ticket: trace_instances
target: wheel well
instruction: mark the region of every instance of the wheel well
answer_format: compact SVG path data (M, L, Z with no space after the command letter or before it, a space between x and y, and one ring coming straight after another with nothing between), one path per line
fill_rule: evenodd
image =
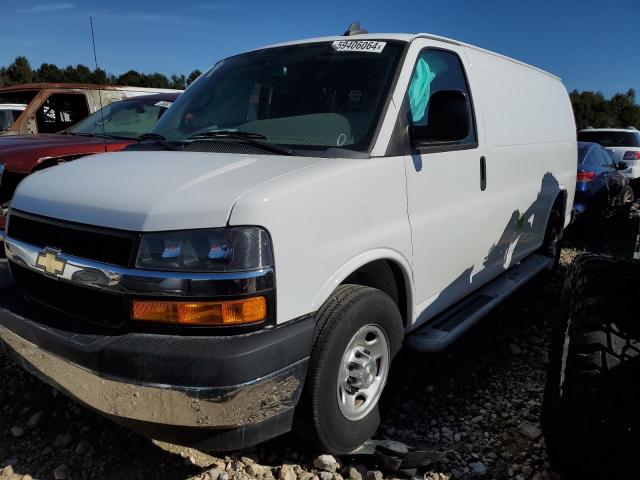
M551 212L556 211L560 214L563 220L566 215L567 197L567 193L565 190L561 190L558 194L551 209Z
M392 261L383 259L376 260L362 266L348 276L341 284L355 284L375 288L382 291L391 297L398 307L405 327L408 323L409 311L407 289L407 283L401 267Z

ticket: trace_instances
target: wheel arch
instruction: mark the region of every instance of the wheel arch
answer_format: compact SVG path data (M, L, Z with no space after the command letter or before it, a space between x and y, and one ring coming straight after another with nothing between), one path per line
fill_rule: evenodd
M313 303L318 309L340 285L349 283L376 288L388 294L397 304L403 321L403 327L407 327L412 323L413 315L413 291L412 270L408 261L396 251L388 249L378 249L363 253L344 264L341 268L337 270L323 286L316 296Z
M548 217L550 216L552 211L558 211L560 215L564 220L564 227L566 228L568 224L571 220L570 216L570 212L567 212L568 202L568 192L565 186L560 186L559 190L550 209Z

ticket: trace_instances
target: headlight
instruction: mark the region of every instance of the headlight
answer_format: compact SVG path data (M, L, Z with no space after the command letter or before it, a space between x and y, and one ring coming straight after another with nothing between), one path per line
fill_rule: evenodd
M270 238L266 230L259 227L228 227L210 229L164 232L143 234L136 260L136 268L152 270L202 272L233 272L253 270L273 265L273 256Z

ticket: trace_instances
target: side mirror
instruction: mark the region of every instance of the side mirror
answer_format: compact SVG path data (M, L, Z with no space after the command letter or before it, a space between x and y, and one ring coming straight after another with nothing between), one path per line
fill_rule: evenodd
M630 167L624 162L621 161L616 163L616 169L619 170L625 170Z
M433 144L438 145L458 142L468 138L471 126L471 111L469 101L465 92L458 90L443 90L435 93L430 97L426 111L427 125L410 126L409 134L412 144L416 145Z

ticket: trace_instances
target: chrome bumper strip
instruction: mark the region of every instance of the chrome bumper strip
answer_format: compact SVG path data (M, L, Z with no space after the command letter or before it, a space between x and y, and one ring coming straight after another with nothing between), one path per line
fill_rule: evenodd
M38 257L44 253L46 249L7 237L4 240L7 258L14 263L46 276L78 285L115 293L134 295L207 297L213 296L250 294L257 293L271 289L275 286L273 268L269 267L251 271L222 273L194 273L155 271L149 271L138 269L129 269L72 256L56 251L56 259L62 263L61 270L53 274L46 273L38 264Z
M56 356L25 340L0 325L0 347L4 341L6 352L28 371L48 384L87 405L107 415L147 422L190 427L215 427L232 428L260 422L292 408L298 401L306 372L308 359L302 360L284 369L267 376L242 385L216 388L198 387L177 387L165 385L139 385L100 376Z

